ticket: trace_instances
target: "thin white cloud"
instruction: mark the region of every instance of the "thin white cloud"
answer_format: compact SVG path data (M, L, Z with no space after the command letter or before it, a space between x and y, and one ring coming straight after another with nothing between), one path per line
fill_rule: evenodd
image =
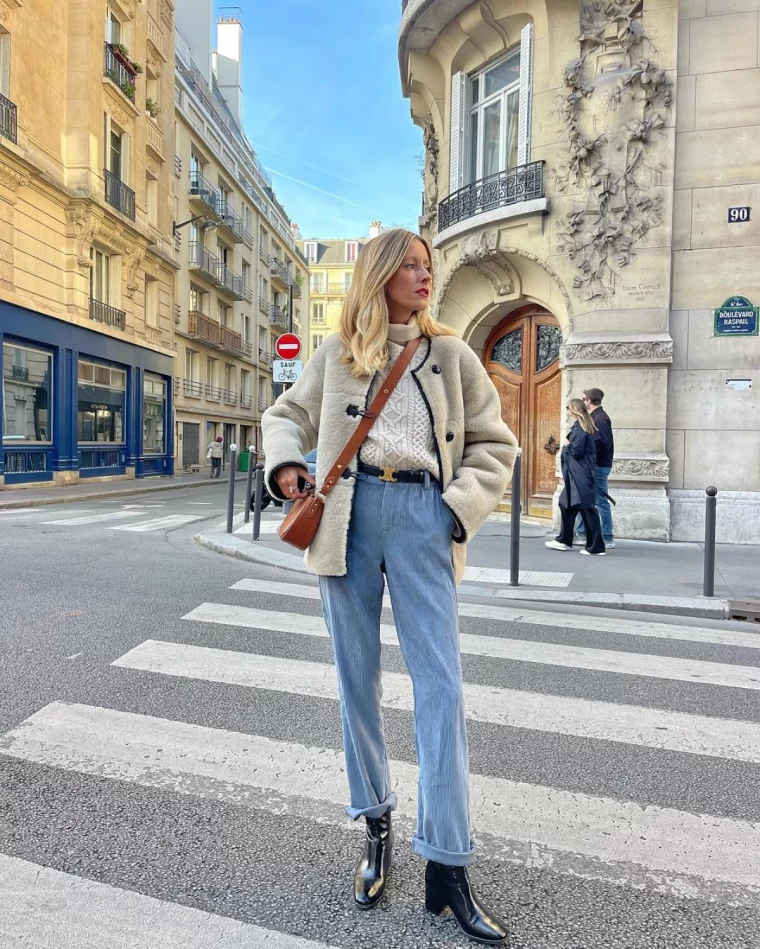
M311 190L322 194L335 200L357 208L366 212L372 216L375 212L365 207L342 196L318 187L305 181L293 177L267 166L267 170L272 174Z

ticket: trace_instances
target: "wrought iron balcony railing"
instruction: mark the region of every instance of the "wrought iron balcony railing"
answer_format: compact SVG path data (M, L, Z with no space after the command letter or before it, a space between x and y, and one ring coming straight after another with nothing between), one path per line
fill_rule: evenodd
M269 315L269 311L270 305L266 298L260 295L258 300L259 306L259 310L266 315Z
M217 285L221 283L220 274L220 270L221 266L218 258L210 253L200 242L192 241L189 244L189 262L191 266L196 267L210 278Z
M126 326L126 312L116 308L95 299L91 298L89 303L90 319L125 330Z
M484 212L525 202L544 197L543 176L544 161L539 161L506 170L474 182L458 190L438 204L438 229L439 233L452 225Z
M29 371L27 367L16 365L12 365L12 379L19 381L29 381Z
M271 367L273 358L271 353L263 349L259 349L259 362L267 367Z
M275 304L272 304L270 308L270 324L275 325L282 326L283 328L287 328L288 322L288 317L286 312L282 308Z
M243 408L251 408L252 404L252 395L244 393L240 395L240 406Z
M223 401L228 404L237 404L237 394L234 390L223 389Z
M203 388L202 383L193 380L183 379L183 388L185 396L197 397L201 397L203 393Z
M212 186L197 169L190 169L190 196L198 199L203 202L206 207L213 212L215 216L220 217L220 208L222 203L219 191Z
M15 144L17 141L17 108L15 104L0 94L0 136L4 137Z
M244 286L241 276L233 271L220 260L218 267L218 284L239 300L245 299Z
M135 93L136 73L132 67L127 65L118 48L114 45L106 42L104 46L104 74L110 78L133 103L135 102Z
M222 395L222 389L215 386L209 385L207 384L205 388L206 394L207 399L213 401L221 401Z
M252 248L253 237L245 227L242 219L223 198L220 198L219 215L221 219L221 223L229 229L234 235L236 242L245 244Z
M115 175L111 173L108 169L104 169L105 191L105 198L106 202L134 221L135 219L135 192L126 185Z

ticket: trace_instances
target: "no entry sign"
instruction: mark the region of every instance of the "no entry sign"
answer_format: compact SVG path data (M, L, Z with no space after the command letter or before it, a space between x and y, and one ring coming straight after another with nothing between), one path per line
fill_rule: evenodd
M297 335L291 333L287 333L280 336L275 343L275 350L278 357L282 360L296 360L301 351L301 341Z

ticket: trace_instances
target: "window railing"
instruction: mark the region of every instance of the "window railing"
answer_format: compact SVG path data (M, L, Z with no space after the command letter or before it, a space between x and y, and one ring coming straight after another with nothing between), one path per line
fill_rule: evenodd
M198 338L217 346L221 346L221 326L219 323L202 313L197 311L190 311L188 315L188 336Z
M215 386L209 385L207 384L205 388L206 394L207 399L213 401L221 401L222 395L222 389Z
M235 236L238 242L244 243L251 248L253 243L253 238L249 231L245 228L242 218L232 209L229 203L220 197L219 214L221 221Z
M286 284L290 284L290 275L286 265L275 256L271 256L269 261L270 271L271 275L279 279Z
M106 202L134 221L135 219L135 192L127 186L115 175L111 173L108 169L104 169L105 189L105 198Z
M241 343L242 351L246 355L251 356L253 351L253 347L251 343L247 340L243 339Z
M341 295L347 293L350 287L340 283L332 283L328 284L322 283L316 283L310 287L310 293L313 295Z
M539 161L506 170L474 182L458 190L438 204L438 229L439 233L452 225L484 212L537 199L544 198L543 175L544 161Z
M243 343L241 334L228 328L223 326L221 329L221 347L237 354L243 354Z
M276 304L272 304L270 308L270 323L273 325L279 325L286 328L288 324L288 317L284 310Z
M261 411L265 411L269 406L269 401L265 398L259 397L258 402L258 409Z
M133 103L135 102L135 92L136 74L133 68L127 65L118 49L112 44L105 42L104 47L104 74L110 78Z
M218 216L220 214L221 196L219 192L204 177L201 172L196 169L190 169L190 195L198 198L211 210Z
M218 274L217 279L220 286L225 288L229 292L240 300L244 298L244 287L242 277L233 271L226 265L220 261L218 267Z
M12 379L19 381L28 381L29 377L29 371L27 367L17 366L19 365L12 365Z
M270 305L267 299L263 296L259 296L259 310L266 315L269 315L269 311Z
M265 350L260 348L258 352L259 352L259 362L266 366L272 366L272 354Z
M6 475L15 474L44 473L47 469L47 453L44 451L6 451L4 453L4 465Z
M248 394L243 393L240 397L240 406L243 408L252 408L252 396Z
M237 404L237 394L234 390L224 389L222 398L225 403L230 404Z
M4 137L15 144L17 141L17 108L15 104L0 94L0 136Z
M192 241L189 244L189 261L190 265L196 267L212 279L217 284L221 283L220 276L220 262L218 258L210 253L200 242Z
M183 391L186 396L201 397L203 393L203 387L201 383L197 381L187 379L183 379Z
M89 302L90 319L125 330L126 326L126 312L92 298Z

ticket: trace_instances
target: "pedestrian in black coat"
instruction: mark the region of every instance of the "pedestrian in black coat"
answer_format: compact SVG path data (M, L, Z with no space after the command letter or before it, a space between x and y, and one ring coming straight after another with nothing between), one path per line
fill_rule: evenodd
M602 535L600 518L596 506L597 485L596 478L596 446L594 436L596 428L582 399L570 399L567 409L573 423L561 452L561 467L564 485L559 504L562 521L562 529L556 539L545 544L549 548L563 551L572 549L575 518L579 513L585 526L586 546L580 552L589 555L605 555L605 547Z

